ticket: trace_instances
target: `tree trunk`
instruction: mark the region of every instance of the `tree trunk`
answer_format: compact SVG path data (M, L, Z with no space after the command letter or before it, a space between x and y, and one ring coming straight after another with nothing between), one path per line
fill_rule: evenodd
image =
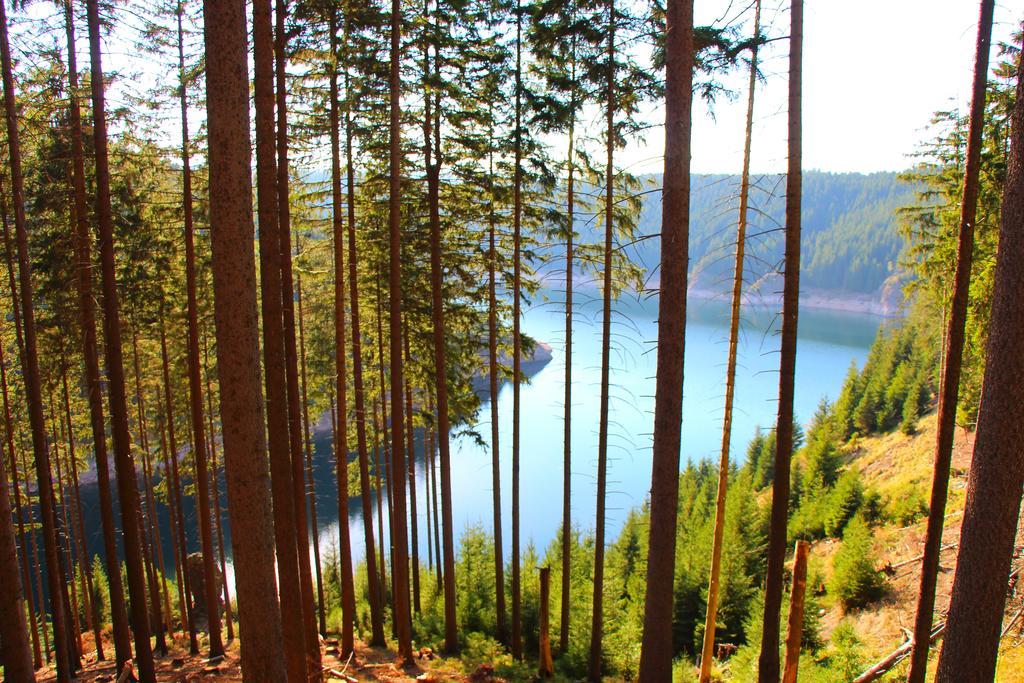
M388 263L388 290L390 341L391 417L391 463L394 521L393 537L394 561L391 571L394 588L393 605L399 656L411 660L413 656L412 623L409 594L409 540L406 525L406 488L401 482L401 475L406 469L406 426L403 422L404 407L401 397L403 376L401 349L401 148L401 74L399 69L401 57L401 3L397 0L391 0L390 130L388 135L390 151L388 205L389 258ZM454 645L450 632L454 633L445 607L445 646ZM443 367L437 371L443 376Z
M67 367L62 367L62 386L65 414L68 427L70 450L69 456L75 520L78 543L77 547L82 584L81 591L84 595L85 609L87 624L93 632L97 662L105 659L102 642L99 604L93 602L94 583L90 558L87 548L84 520L84 510L81 502L78 465L75 455L70 398L67 381Z
M283 316L278 252L280 248L277 165L274 111L274 62L270 0L256 0L253 4L253 28L256 137L261 294L263 322L263 347L267 409L267 426L274 507L274 530L282 604L289 606L282 614L289 679L304 680L307 675L307 645L300 581L295 501L293 487L288 427Z
M614 228L614 175L616 70L615 65L615 0L608 0L608 60L606 90L606 130L605 134L606 154L605 185L605 229L603 259L602 357L601 365L595 537L591 638L588 677L592 681L600 681L602 664L604 568L609 407L611 335L612 264Z
M429 467L431 471L431 477L433 517L433 531L436 560L436 592L441 592L443 584L443 568L441 558L441 552L438 492L437 487L436 452L436 431L432 429L429 433L429 444L427 449L429 454ZM429 410L433 411L432 404Z
M59 413L55 408L52 387L49 394L50 421L54 426L52 452L56 478L56 501L60 506L54 509L57 525L58 559L61 576L62 603L65 610L65 622L70 630L68 641L68 656L75 669L79 669L83 643L78 615L77 594L73 576L72 538L66 494L67 481L60 451L60 444L65 443L63 422Z
M57 678L59 682L70 681L73 671L67 653L68 634L62 597L56 531L55 504L45 429L36 341L32 286L25 212L17 113L5 8L0 4L0 46L8 144L11 173L20 281L20 297L24 321L24 338L23 371L37 475L37 484L48 580L49 584L57 655ZM20 610L20 606L15 599L10 606ZM12 289L12 298L16 296Z
M682 415L689 229L691 118L694 49L693 40L693 0L669 0L667 5L666 80L666 131L662 214L660 291L658 321L658 344L653 444L648 563L639 680L648 683L670 680L672 674L672 600L666 598L673 594L677 529L680 434Z
M445 650L453 654L458 648L453 520L451 487L446 332L443 298L442 241L440 217L440 176L441 168L440 149L433 149L432 138L439 135L439 130L431 130L435 123L431 105L433 98L429 84L424 92L424 150L427 181L429 224L431 297L432 339L438 423L437 431L440 460L442 523L444 537L444 580ZM426 78L431 78L429 44L424 42L424 69ZM397 54L393 59L392 89L397 92ZM424 14L429 24L429 0L426 1ZM394 383L394 369L392 369L392 392L396 391ZM397 106L397 94L393 94L393 106ZM393 221L397 223L397 202L393 209L396 215ZM397 137L397 123L393 123L394 133ZM393 186L397 188L397 179L393 179ZM392 29L397 32L397 20ZM392 287L396 280L392 272ZM397 38L393 38L393 45L397 45ZM392 350L392 364L396 358ZM440 111L436 124L439 128ZM398 7L397 0L392 5Z
M383 646L385 642L381 588L379 581L373 532L373 522L366 421L366 403L363 374L362 341L359 303L358 260L355 225L355 188L352 140L353 136L351 110L352 100L350 81L346 62L345 78L346 98L344 115L346 158L346 188L349 292L354 393L355 397L354 416L356 421L358 454L360 475L360 494L363 523L371 626L371 646ZM348 45L349 14L346 14L344 45Z
M85 179L83 134L78 94L78 77L72 5L70 1L65 4L65 23L68 53L70 134L72 150L73 185L75 213L75 247L78 295L82 336L82 350L85 368L84 383L88 395L104 544L116 661L119 668L132 657L131 644L124 592L116 549L116 535L106 442L105 423L97 346L95 307L92 291L92 263Z
M978 198L988 67L995 0L981 0L980 7L965 169L953 294L946 331L947 343L943 359L937 412L938 420L928 521L919 587L912 649L907 680L911 683L925 683L934 613L935 596L955 429L968 303L974 243L974 231Z
M744 143L744 153L740 183L739 214L737 230L726 375L726 386L719 468L711 563L702 653L700 663L700 683L709 683L713 664L720 583L721 558L724 541L725 519L728 484L733 410L743 280L748 208L751 146L755 88L757 79L758 49L755 41L751 51ZM756 42L759 35L761 3L755 0L754 36Z
M277 254L280 268L287 396L286 401L292 477L292 495L294 499L296 540L302 615L305 632L306 655L311 673L320 670L321 656L317 626L310 556L309 531L306 507L304 452L302 444L302 423L298 379L298 366L291 252L290 201L289 180L286 67L287 34L285 22L287 10L287 0L276 0L276 19L274 49L275 57L277 132L278 229L279 249Z
M226 565L226 556L224 548L223 519L220 502L220 494L216 444L216 433L214 426L213 392L210 379L211 367L207 337L204 331L202 340L204 364L203 375L205 381L206 413L208 432L207 444L209 449L211 473L211 495L213 506L214 525L216 534L221 573L222 585L225 607L225 620L227 627L227 635L229 640L234 640L234 631L230 593Z
M759 682L779 681L779 634L785 557L788 542L787 531L794 416L793 405L799 300L802 171L801 167L802 139L801 135L803 0L794 0L791 4L791 19L789 63L788 156L786 199L785 254L779 382L779 404L776 428L776 444L765 589L764 617L759 662Z
M782 683L796 683L798 673L804 618L804 606L806 590L809 545L807 541L797 541L795 546L790 608L788 619L787 637L785 643L786 655L782 679Z
M2 392L4 416L5 438L8 455L8 463L14 498L14 503L18 512L18 538L20 553L23 592L28 602L28 615L32 646L34 669L42 668L42 661L36 617L36 606L30 582L31 576L29 565L29 549L26 541L25 522L25 512L22 499L14 440L14 426L10 406L4 350L0 344L0 388ZM6 225L6 202L4 202L4 221ZM0 481L0 488L6 489L2 481ZM0 633L0 640L4 637Z
M107 385L123 541L131 609L131 622L135 643L135 657L140 678L145 681L155 680L149 625L146 613L146 589L142 558L142 540L139 525L140 504L129 431L121 334L119 303L113 235L104 87L105 83L101 61L100 28L98 0L87 0L87 13L89 32L95 161L96 207L101 263Z
M301 272L296 275L296 286L298 311L299 351L301 391L303 438L307 487L306 497L308 500L314 560L314 576L316 585L317 605L317 613L319 617L319 633L326 633L327 629L322 574L316 502L315 481L313 466L313 450L310 435L309 405L307 385L304 320L301 276ZM296 248L298 251L298 237L296 233Z
M544 678L549 678L553 676L554 670L551 651L549 626L550 618L549 604L550 600L550 567L542 567L540 571L540 605L539 612L540 630L539 677Z
M413 610L418 614L421 610L419 560L419 544L417 510L414 430L413 421L413 403L412 390L408 373L405 375L404 388L407 445L406 454L408 470L409 502L409 517L411 528L411 575L413 594ZM404 360L407 366L411 361L408 320L404 319L403 326Z
M181 531L182 527L180 504L180 492L177 486L177 476L173 475L168 451L166 429L166 413L157 390L156 401L160 408L158 413L161 442L160 447L161 458L164 466L164 479L166 483L168 503L170 514L172 545L174 551L176 582L179 604L179 616L183 635L189 631L190 639L194 632L191 626L191 606L186 595L185 583L186 573L184 569L186 553L183 544Z
M150 569L148 582L154 622L157 626L156 641L158 651L166 657L167 646L164 628L165 623L161 606L161 592L157 584L155 568L159 562L162 572L166 572L162 558L155 500L153 493L147 425L145 419L145 407L141 384L141 376L138 349L137 331L133 328L132 337L133 367L134 367L138 433L142 458L143 489L145 497L146 519L150 528L143 530L144 543L146 533L149 534L149 550L146 554ZM169 613L169 602L166 597L166 581L162 595L164 599Z
M210 479L204 428L204 411L200 371L197 292L193 215L193 200L190 161L187 86L182 23L184 9L183 2L179 0L177 10L179 96L182 131L181 149L183 188L183 229L184 235L187 302L187 353L190 413L193 437L193 448L195 460L200 539L203 561L204 585L206 595L210 658L225 654L221 633L221 621L211 523Z
M503 644L508 642L503 549L501 497L500 454L500 431L498 405L499 379L498 346L498 320L496 282L498 265L497 258L495 200L495 175L493 159L493 130L490 142L492 147L488 154L488 182L490 191L488 213L488 251L487 260L488 282L488 370L491 431L491 459L495 589L496 603L496 638ZM429 536L429 519L428 515L428 540Z
M43 650L47 664L53 660L49 644L49 632L46 615L42 574L36 537L37 535L33 530L28 534L32 558L34 581L40 605L40 625L42 632ZM22 470L27 473L28 467L27 455L23 447L22 452ZM34 525L31 503L29 504L27 517L30 530ZM25 483L27 489L29 484Z
M225 620L227 628L227 635L229 641L234 639L234 632L230 592L227 577L226 558L220 501L220 489L218 481L218 471L217 456L212 425L209 433L208 446L210 450L211 485L211 496L213 504L213 511L214 523L217 541L217 550L221 573L221 587L225 608ZM209 402L209 392L207 396Z
M430 441L429 432L429 425L424 425L424 480L425 488L424 493L425 499L424 503L426 518L426 532L428 556L428 573L433 575L434 569L432 528L431 519L432 519L430 490L432 478L431 456L428 450Z
M190 653L194 655L199 653L198 637L192 600L191 582L187 565L188 549L185 526L185 520L178 466L179 455L175 430L175 417L170 375L165 323L161 312L160 327L161 359L162 363L167 435L169 450L168 454L171 466L171 482L178 512L178 543L180 550L181 573L178 580L184 585L184 592L187 610L190 645Z
M378 383L380 398L375 407L374 418L375 470L378 495L377 499L378 525L381 540L380 551L380 560L382 604L388 604L387 577L387 565L385 561L382 508L384 499L384 491L387 491L386 501L388 522L388 538L392 571L394 566L394 545L395 541L393 525L389 446L388 439L387 394L384 368L382 290L380 278L378 272L377 285L377 357ZM379 404L380 410L379 422L376 408ZM392 631L396 628L392 618Z
M242 672L248 681L286 681L285 651L280 606L277 596L273 539L267 534L277 513L272 507L264 426L264 410L259 371L258 321L253 241L251 157L249 127L249 88L247 64L247 29L244 5L228 0L204 0L205 13L209 155L210 218L212 229L213 276L221 420L227 477L233 553L238 598Z
M522 0L516 0L516 47L514 147L513 214L513 394L512 477L511 581L512 603L511 647L513 659L518 660L523 658L520 551L520 486L519 477L520 455L520 426L521 408L520 404L521 362L521 262L522 258L521 239L522 200L521 196L522 170Z
M559 653L568 653L571 616L571 563L572 541L571 506L571 428L572 406L572 354L573 306L575 182L574 152L576 109L574 90L568 132L567 161L566 235L565 274L566 279L565 308L565 349L563 451L563 502L562 510L561 567L560 630ZM575 83L575 39L573 43L572 72L571 80ZM496 406L492 411L492 421L496 416ZM492 228L492 247L493 251L493 232Z
M34 681L33 655L27 631L21 579L19 573L18 552L12 522L7 469L4 458L0 457L0 639L3 643L2 660L5 678L14 681ZM5 411L7 407L6 380L3 376L3 388ZM12 445L8 419L8 447ZM9 461L13 463L13 449ZM2 368L2 355L0 355L0 368ZM21 538L24 543L23 524ZM33 614L31 606L28 613Z
M1019 446L1024 440L1024 404L1019 400L1024 386L1024 361L1019 348L1020 331L1024 328L1024 304L1019 293L1024 290L1024 69L1018 60L1016 97L1010 130L1010 148L1004 189L985 373L956 570L944 644L939 660L936 681L945 682L965 680L994 680L1006 597L1006 588L1014 550L1014 540L1024 486L1024 455Z
M75 536L72 524L68 492L70 488L69 474L70 470L70 457L66 449L65 454L65 462L62 467L61 455L56 442L53 446L57 474L58 490L60 495L61 521L63 527L65 542L64 546L65 578L65 590L69 587L71 600L69 607L71 617L70 622L73 626L73 641L78 652L82 652L84 645L78 607L78 590L76 585L74 567L74 556ZM63 419L58 412L52 412L52 419L59 428L58 441L68 444L72 443L66 436ZM55 408L51 395L51 412Z
M345 309L345 220L342 213L341 154L339 134L339 112L337 10L333 7L330 11L330 34L331 56L329 62L330 84L330 133L332 157L332 240L334 265L334 326L335 338L334 353L336 369L334 385L337 396L337 413L332 404L332 417L336 423L334 445L338 491L339 550L342 608L342 620L341 657L348 657L354 650L355 595L349 520L348 430L347 369ZM354 207L350 201L347 209L354 223Z

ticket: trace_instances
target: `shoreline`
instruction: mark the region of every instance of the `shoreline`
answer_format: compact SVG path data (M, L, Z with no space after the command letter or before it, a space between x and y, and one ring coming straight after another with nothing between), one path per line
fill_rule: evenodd
M841 290L826 290L810 288L800 289L800 308L870 315L894 320L904 316L902 292L897 281L886 283L881 290L872 294L858 293ZM768 281L761 280L744 290L743 307L781 308L781 291L766 293ZM693 282L692 274L686 297L691 300L720 302L728 305L731 298L731 291L720 291L703 288ZM538 280L542 290L564 293L564 279L551 273L538 273ZM600 288L598 284L581 273L574 286L574 292L599 296ZM651 279L641 293L631 289L624 291L623 295L641 296L655 292L659 286L658 279Z

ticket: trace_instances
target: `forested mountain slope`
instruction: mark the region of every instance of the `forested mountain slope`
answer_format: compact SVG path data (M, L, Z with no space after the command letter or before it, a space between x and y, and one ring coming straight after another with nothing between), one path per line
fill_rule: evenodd
M914 186L900 181L897 173L881 172L868 174L809 171L803 177L802 289L829 293L837 299L856 295L881 300L887 279L894 274L905 242L899 228L896 210L916 203ZM739 175L694 175L692 179L690 235L691 289L705 293L725 293L731 272L737 214ZM782 174L756 176L753 180L747 261L748 281L759 281L765 295L777 290L764 280L773 273L782 257L782 226L785 207L785 180ZM661 225L660 175L643 177L643 206L636 237L658 235ZM651 270L657 267L660 247L658 239L640 239L625 250ZM603 226L599 219L577 227L584 242L600 242Z

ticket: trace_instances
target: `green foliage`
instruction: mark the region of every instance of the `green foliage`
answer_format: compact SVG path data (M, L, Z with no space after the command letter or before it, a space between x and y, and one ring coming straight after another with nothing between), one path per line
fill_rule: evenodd
M933 327L914 318L880 329L863 369L858 372L852 366L835 407L836 437L842 441L856 433L863 435L888 432L900 427L904 432L911 433L918 417L927 405L934 386L935 369L938 352Z
M675 583L673 629L675 649L678 654L695 655L703 638L718 472L707 463L687 466L680 478L680 512ZM763 547L766 543L766 521L756 501L750 474L745 470L732 472L726 504L726 520L716 641L731 643L742 642L748 633L744 626L744 620L764 571Z
M829 671L837 675L839 680L851 680L862 672L866 664L866 660L863 645L857 636L852 624L848 621L843 621L833 629L829 639L830 645L826 654L826 660Z
M884 502L883 513L884 518L901 526L908 526L927 516L928 512L928 502L923 492L916 486L903 492Z
M896 173L832 173L811 171L804 174L801 285L811 289L878 294L896 273L905 244L896 215L897 210L913 201L915 187L898 181ZM695 175L691 182L691 286L706 289L717 288L722 280L731 276L731 260L722 256L733 252L735 229L735 213L722 208L735 206L739 177L734 175ZM750 199L752 210L751 238L746 248L754 263L776 264L783 253L781 233L772 229L784 224L784 193L778 191L782 176L769 175L761 178L753 186ZM645 201L639 224L643 233L652 234L660 231L661 203L654 198ZM656 245L640 245L637 258L649 267L658 264ZM768 265L752 272L754 278L766 274Z
M110 624L111 615L108 580L104 564L98 555L93 558L92 564L93 584L92 597L94 612L98 606L101 624Z
M752 478L752 483L757 491L766 487L773 481L776 451L776 437L774 428L765 433L758 427L753 438L748 445L745 469L749 471ZM794 451L802 447L804 440L803 426L794 421L793 444Z
M493 537L478 524L467 528L462 534L456 572L458 603L458 622L463 631L491 634L495 633L496 616L495 605L496 601L494 579L494 548Z
M744 617L744 629L755 636L739 647L728 663L729 680L744 681L757 680L757 669L760 646L759 635L762 629L764 616L764 590L759 590L752 600L748 614ZM805 653L813 654L819 650L823 642L818 614L820 607L812 591L808 591L805 600L804 618L802 627L801 648ZM788 622L789 608L789 600L783 600L780 623L784 625ZM780 643L780 655L783 654L784 643ZM803 678L803 664L801 664L801 681ZM813 585L813 581L809 579L809 585Z
M885 580L874 566L874 556L870 530L863 518L858 516L852 519L844 531L842 544L833 561L833 575L829 587L830 592L835 595L845 609L849 610L864 606L880 598L885 590Z
M952 296L959 230L968 116L954 109L936 113L931 123L934 136L917 151L918 164L902 177L917 187L917 201L900 211L904 220L903 231L909 243L906 264L915 276L908 288L916 308L933 321L945 321ZM1010 50L1003 61L997 65L988 86L983 125L977 212L974 224L973 266L968 298L968 313L958 407L958 421L965 425L973 425L977 410L985 364L985 355L1001 208L1002 189L1006 173L1010 114L1014 105L1018 56Z
M578 678L585 675L589 653L593 591L594 537L589 534L582 534L576 527L570 530L570 582L571 600L569 646L568 652L560 653L555 665L563 675ZM551 568L552 641L557 642L561 636L561 629L558 607L561 603L562 552L560 531L559 536L553 540L544 556L544 563ZM610 584L616 578L606 567L606 582ZM608 624L608 628L614 631L614 624ZM610 553L606 558L606 566L610 559ZM609 599L606 594L606 606Z
M847 524L859 509L864 499L863 487L858 473L854 470L847 470L839 479L827 498L826 515L824 521L824 532L830 536L840 536Z

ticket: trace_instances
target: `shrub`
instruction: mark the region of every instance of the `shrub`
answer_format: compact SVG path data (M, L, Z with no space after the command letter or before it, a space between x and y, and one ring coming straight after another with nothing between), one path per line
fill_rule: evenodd
M880 598L884 592L885 582L881 574L877 572L873 564L872 541L869 527L860 515L851 520L844 530L842 544L833 561L833 575L829 588L838 599L844 610L862 607Z
M916 486L912 489L895 496L887 501L884 510L885 517L893 522L902 526L908 526L927 516L929 507L923 494Z
M828 669L835 675L837 680L853 680L863 671L866 661L864 657L863 646L852 625L849 621L841 621L832 632L830 640L831 644L827 655Z
M839 536L849 521L859 510L863 501L863 487L858 473L854 470L848 470L839 477L833 490L829 493L823 520L825 533L830 536Z

